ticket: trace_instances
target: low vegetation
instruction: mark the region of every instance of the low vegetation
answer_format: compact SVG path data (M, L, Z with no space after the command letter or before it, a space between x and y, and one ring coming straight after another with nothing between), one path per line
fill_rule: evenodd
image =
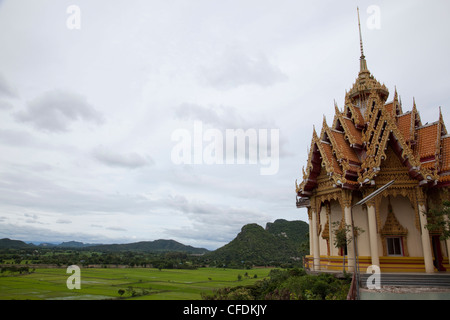
M203 293L202 298L206 300L345 300L350 287L351 280L349 276L340 279L331 274L324 273L317 275L308 275L303 269L290 269L286 270L274 269L270 271L268 278L248 286L238 286L221 288L213 290L213 293Z

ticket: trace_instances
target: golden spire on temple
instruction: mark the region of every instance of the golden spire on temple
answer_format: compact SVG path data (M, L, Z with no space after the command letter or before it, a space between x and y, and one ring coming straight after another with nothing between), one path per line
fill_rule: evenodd
M359 11L359 7L357 7L358 23L359 30L360 44L361 55L360 60L360 72L368 72L367 65L364 54L363 49L362 35L361 31L360 18Z

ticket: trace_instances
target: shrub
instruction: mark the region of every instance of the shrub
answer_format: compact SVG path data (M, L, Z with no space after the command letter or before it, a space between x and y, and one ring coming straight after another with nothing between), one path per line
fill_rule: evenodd
M334 275L324 273L317 275L308 275L303 269L293 269L285 270L273 269L269 274L270 278L259 281L249 286L242 286L231 288L228 287L214 290L212 294L208 294L202 293L202 299L209 300L296 300L345 300L348 292L350 283L349 279L337 279Z

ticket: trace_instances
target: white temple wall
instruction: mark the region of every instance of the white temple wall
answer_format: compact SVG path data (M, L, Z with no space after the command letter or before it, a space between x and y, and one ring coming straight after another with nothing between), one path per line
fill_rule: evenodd
M353 208L353 217L355 226L363 230L365 232L360 233L357 239L357 248L359 256L370 256L371 252L370 253L369 232L368 218L367 209L365 206L358 206Z

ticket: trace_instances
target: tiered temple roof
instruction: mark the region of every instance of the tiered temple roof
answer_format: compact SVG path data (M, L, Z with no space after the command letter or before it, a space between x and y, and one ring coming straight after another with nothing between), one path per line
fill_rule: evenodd
M360 71L358 77L352 87L345 95L345 104L341 111L335 102L335 113L332 125L329 126L324 116L321 133L319 135L314 128L307 164L303 169L303 181L296 185L297 196L309 198L318 186L318 177L326 175L333 183L333 187L354 190L375 186L375 178L379 172L382 161L386 159L387 148L392 149L408 172L409 176L417 181L419 186L440 187L450 185L450 136L447 132L440 107L438 121L423 125L414 99L410 111L404 111L396 89L392 101L386 102L389 95L388 89L374 78L367 68L361 40Z

